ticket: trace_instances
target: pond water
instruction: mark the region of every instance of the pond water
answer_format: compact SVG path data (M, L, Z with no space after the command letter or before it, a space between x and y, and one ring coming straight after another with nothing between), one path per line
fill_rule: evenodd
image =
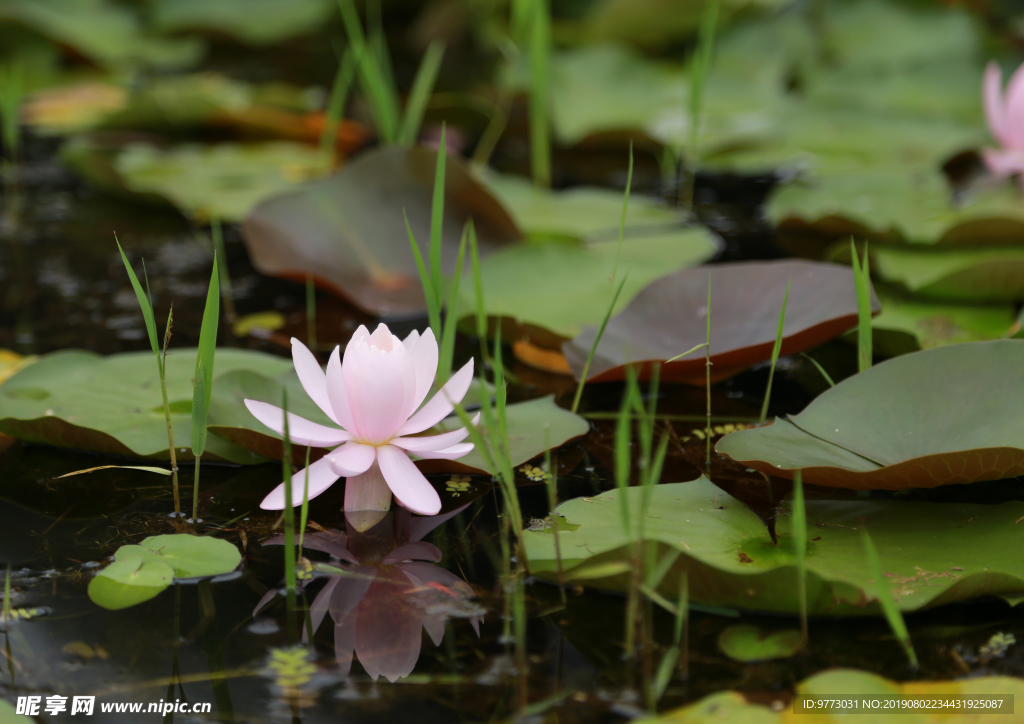
M30 614L7 625L0 665L0 687L6 696L94 695L102 703L210 703L210 714L168 713L164 721L461 721L499 720L525 710L534 721L619 722L645 711L644 684L672 637L673 617L653 608L648 636L633 660L623 658L625 598L571 586L563 606L556 586L528 578L525 583L525 651L518 651L501 574L497 494L484 477L431 476L444 495L444 515L413 523L398 510L364 533L343 517L340 491L333 490L311 501L308 540L323 539L309 559L327 561L331 552L349 575L306 580L301 598L310 614L286 613L281 547L269 544L277 517L258 503L280 479L280 465L203 467L198 530L235 542L245 554L241 572L209 581L176 584L151 600L124 610L104 611L86 596L91 575L119 546L171 531L169 484L151 474L118 468L56 481L64 472L123 462L119 459L8 441L0 454L2 559L11 564L11 605ZM0 249L0 275L6 291L0 345L28 354L75 347L105 353L147 348L141 318L108 234L114 228L130 253L144 255L158 308L174 301L176 346L194 345L202 311L209 254L202 234L172 212L118 201L91 191L55 163L52 146L36 140L29 147L17 226ZM980 600L907 617L922 667L912 672L883 619L812 618L810 645L794 658L742 665L724 655L717 644L720 632L742 620L769 631L794 628L795 618L693 608L689 624L688 677L673 676L658 707L687 703L714 691L735 688L766 704L787 700L796 681L827 667L849 665L896 679L957 677L965 671L1023 675L1024 659L1015 652L984 664L963 663L996 632L1024 634L1024 615L999 601ZM699 192L701 214L724 232L729 259L770 255L770 235L756 227L758 183L708 177ZM234 227L227 227L227 252L239 314L277 308L289 321L284 333L304 334L305 295L301 286L264 277L251 269ZM588 435L557 451L559 500L592 495L612 488L613 420L596 417ZM716 458L711 477L771 524L785 491L736 464ZM766 373L763 367L713 387L713 410L724 419L756 419ZM701 389L664 385L658 411L683 435L700 424L705 402ZM317 309L321 345L342 341L367 315L323 294ZM797 412L810 398L800 381L808 376L799 359L783 359L772 412ZM566 405L573 389L561 378L518 365L512 400L555 392ZM669 449L664 480L690 480L703 472L704 444L695 441ZM543 527L548 505L545 487L523 476L518 490L525 519ZM588 392L581 409L597 413L616 409L620 387L603 385ZM976 485L970 500L1019 500L1015 480ZM419 540L410 563L388 561L388 553ZM248 337L243 343L283 355L280 344ZM956 500L957 489L915 497ZM299 648L306 625L315 629L309 649ZM183 490L192 490L190 466L182 472ZM97 721L124 717L97 709Z

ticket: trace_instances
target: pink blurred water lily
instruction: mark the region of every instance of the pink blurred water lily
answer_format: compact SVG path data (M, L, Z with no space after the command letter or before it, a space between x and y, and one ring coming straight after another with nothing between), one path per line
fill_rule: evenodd
M387 511L393 494L402 506L422 515L436 515L442 506L437 492L409 458L409 452L423 459L456 459L470 452L474 444L463 442L469 433L466 428L431 436L415 436L443 420L467 392L473 378L473 360L461 368L427 403L422 405L433 383L438 361L438 347L432 331L412 332L403 342L381 323L372 334L362 325L354 333L342 356L338 347L332 353L325 373L311 352L298 339L291 339L294 366L305 392L339 428L326 427L288 412L289 437L294 444L326 448L339 446L308 467L308 495L310 499L324 492L340 478L347 477L344 508L351 511ZM259 421L278 434L283 434L284 411L269 403L246 399L244 404ZM260 507L278 511L285 506L283 483L265 498ZM301 505L307 472L299 471L292 479L292 506Z
M1002 87L1002 74L998 65L993 61L986 68L983 81L983 100L986 117L990 131L1000 147L996 149L986 148L982 150L982 157L990 172L1000 178L1016 175L1024 186L1024 65L1020 66L1011 76L1004 95Z

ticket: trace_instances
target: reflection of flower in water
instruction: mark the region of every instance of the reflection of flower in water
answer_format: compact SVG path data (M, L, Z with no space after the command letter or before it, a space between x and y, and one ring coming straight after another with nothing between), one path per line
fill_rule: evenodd
M484 610L475 603L473 591L466 582L436 564L443 556L436 546L421 540L426 534L462 510L429 518L413 518L407 510L396 509L370 529L358 533L357 515L347 514L348 534L336 530L305 535L303 547L325 552L338 559L337 567L346 571L347 575L330 576L311 604L309 613L312 631L316 631L329 612L334 624L336 658L343 674L349 673L354 653L368 675L375 679L380 675L393 682L412 673L420 654L422 642L421 629L425 629L435 645L441 645L448 617L469 618L477 634ZM283 544L283 536L276 536L263 544ZM277 593L272 591L257 606L257 611Z

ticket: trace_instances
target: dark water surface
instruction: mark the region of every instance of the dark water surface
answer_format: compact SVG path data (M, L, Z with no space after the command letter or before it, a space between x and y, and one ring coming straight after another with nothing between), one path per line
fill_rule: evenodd
M529 721L620 722L645 708L638 684L672 639L670 616L654 612L653 639L636 663L622 660L624 598L572 589L563 608L555 586L527 581L527 656L517 660L507 631L498 539L497 497L483 477L471 481L478 497L445 498L446 512L469 505L444 521L415 523L398 512L362 534L343 518L341 484L311 502L310 516L324 541L350 552L349 577L316 579L304 588L311 620L324 616L313 637L312 667L289 690L270 651L292 646L283 597L273 595L283 578L282 547L260 544L275 535L276 516L258 508L259 502L280 480L280 465L203 467L199 530L235 542L245 553L240 574L195 584L180 584L133 608L111 613L91 603L85 592L92 574L119 546L171 531L171 486L164 478L130 470L108 470L61 480L56 475L122 460L10 442L0 454L0 561L12 565L12 607L40 609L38 617L9 623L0 654L0 691L9 701L23 695L97 695L97 702L209 702L211 715L169 715L165 721L435 722L500 720L514 715L524 698L534 706ZM30 139L20 187L3 191L8 221L0 249L0 347L32 355L73 347L107 353L148 348L141 316L112 239L115 230L134 264L144 256L160 324L172 301L176 324L171 350L196 344L211 257L206 229L194 228L177 212L104 196L81 183L58 164L52 143ZM738 619L694 610L690 621L689 679L673 678L658 708L668 708L723 689L737 688L766 703L786 699L796 681L830 666L854 666L895 678L952 678L970 672L1024 675L1024 655L1015 648L983 667L968 656L999 630L1024 638L1024 614L996 601L978 601L907 617L922 666L912 672L884 622L876 619L812 620L810 647L790 660L742 665L727 658L716 647L718 633ZM697 194L702 218L726 239L721 259L764 258L778 255L755 207L771 180L705 179ZM306 337L303 287L261 276L250 267L236 228L226 229L227 254L239 315L277 309L288 321L281 334ZM611 488L613 422L594 419L592 433L557 452L560 500ZM716 460L711 477L770 522L785 485L769 490L760 476ZM713 388L713 408L718 415L756 417L767 372L762 367ZM373 321L338 299L318 295L318 336L324 346L345 341L357 324ZM798 411L811 397L813 376L799 360L782 360L772 413ZM564 379L516 366L515 400L556 392L567 407L573 386ZM704 390L664 386L659 413L700 416L704 410ZM670 450L664 481L691 480L702 471L703 445ZM545 489L524 479L519 493L527 521L548 514ZM1017 480L971 486L973 501L1021 499ZM599 412L618 409L620 388L612 385L589 391L582 409ZM288 354L280 340L223 336L220 343ZM598 157L589 166L563 158L563 165L606 184L616 183ZM768 629L796 627L795 618L745 615L742 620ZM415 545L414 563L389 563L386 555L404 545ZM917 494L955 501L962 490ZM94 721L137 719L96 711ZM191 469L184 467L181 484L191 492ZM443 491L450 476L434 476L433 481ZM328 561L327 552L309 552L310 559ZM682 433L700 424L675 421ZM269 603L254 617L254 610L270 591ZM839 356L854 354L837 343Z

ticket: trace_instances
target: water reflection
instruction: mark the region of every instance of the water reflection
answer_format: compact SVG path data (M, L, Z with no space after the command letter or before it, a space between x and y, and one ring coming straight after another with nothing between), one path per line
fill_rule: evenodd
M477 603L472 589L465 581L436 564L442 559L442 552L434 545L422 540L428 533L464 509L433 517L413 517L406 509L394 508L372 526L360 532L366 525L365 513L346 513L346 533L338 530L317 532L304 536L303 547L329 553L346 575L329 576L310 606L309 621L313 632L317 631L329 612L334 625L335 654L342 674L349 674L354 655L371 678L384 677L393 683L412 672L420 655L424 628L436 646L442 643L448 618L468 618L477 634L485 611ZM277 594L272 590L256 607L257 612ZM282 545L283 535L266 540L265 545ZM324 577L300 582L305 587Z

